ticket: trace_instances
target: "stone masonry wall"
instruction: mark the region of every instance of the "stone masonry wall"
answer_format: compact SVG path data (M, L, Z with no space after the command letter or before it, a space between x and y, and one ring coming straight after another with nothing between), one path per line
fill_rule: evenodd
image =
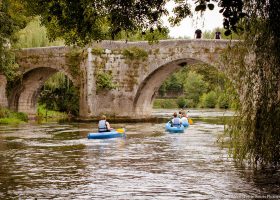
M2 74L0 74L0 106L3 107L7 107L8 105L8 103L6 95L6 86L7 82L6 77Z

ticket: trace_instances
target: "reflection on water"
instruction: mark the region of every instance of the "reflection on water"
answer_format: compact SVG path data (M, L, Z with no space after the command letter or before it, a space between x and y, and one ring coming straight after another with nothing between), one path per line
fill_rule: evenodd
M119 138L106 140L87 140L87 134L97 129L96 124L88 123L70 123L66 124L50 123L38 125L34 124L21 125L17 127L5 126L0 126L0 199L72 199L173 199L239 199L243 197L251 198L266 195L279 195L279 171L264 173L255 172L237 167L227 155L227 149L220 149L216 143L217 136L223 132L223 126L218 123L211 124L207 122L196 119L194 125L190 126L184 134L168 134L164 129L164 123L155 124L149 123L125 124L112 124L114 128L125 127L127 131L126 139ZM211 113L211 117L215 117L215 114ZM222 116L219 112L216 116Z

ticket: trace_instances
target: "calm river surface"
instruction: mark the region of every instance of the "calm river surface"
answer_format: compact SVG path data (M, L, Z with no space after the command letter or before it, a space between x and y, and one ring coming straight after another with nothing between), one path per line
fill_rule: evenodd
M128 135L125 139L120 138L104 140L88 140L86 135L90 132L95 132L97 125L92 123L46 123L40 124L32 123L15 126L0 126L0 199L115 199L240 199L244 198L251 199L280 199L280 172L258 172L242 168L236 166L232 159L228 157L227 149L219 147L216 142L217 136L223 133L224 126L220 123L223 116L232 116L231 112L200 110L192 110L189 115L193 117L194 123L182 134L168 134L164 128L165 123L111 124L116 128L125 127ZM166 117L171 116L172 110L156 110L153 115ZM219 120L203 120L214 118Z

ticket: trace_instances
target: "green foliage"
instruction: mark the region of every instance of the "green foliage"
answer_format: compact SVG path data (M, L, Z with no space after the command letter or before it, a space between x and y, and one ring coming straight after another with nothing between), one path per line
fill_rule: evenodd
M99 92L105 90L111 90L117 88L117 85L112 81L113 79L112 75L111 74L111 73L106 72L102 71L98 71L96 75L96 84L97 92Z
M177 104L179 108L185 108L187 106L187 102L184 96L180 96L177 100Z
M226 94L221 94L218 98L218 106L219 108L228 109L230 107L229 102L229 96Z
M68 114L64 112L55 111L47 109L45 104L43 105L38 105L37 110L37 117L41 118L45 118L60 119L64 119L68 118Z
M145 50L135 46L132 47L128 48L127 48L122 51L122 55L126 58L130 60L146 60L148 56L148 54Z
M19 124L23 122L24 121L19 120L21 119L13 118L0 118L0 124Z
M163 28L153 30L149 30L145 32L139 31L132 32L128 32L122 31L116 35L115 40L120 40L125 39L128 41L149 41L150 44L159 42L157 41L160 40L167 39L169 38L168 33L169 35L169 30L165 27L161 27Z
M34 15L40 15L43 25L47 28L48 36L51 40L55 40L57 38L63 38L67 44L72 44L85 45L95 40L97 41L110 38L115 39L119 33L123 31L129 33L140 31L153 33L154 29L162 30L162 23L160 19L167 11L164 6L166 2L164 1L147 1L143 2L135 1L110 1L110 0L91 2L93 1L86 0L82 2L78 1L57 1L53 0L49 1L31 0L23 0L24 4L30 13ZM150 23L150 27L146 25Z
M207 91L208 84L203 80L203 76L192 71L190 71L187 76L187 80L189 80L184 83L184 87L186 98L187 99L192 99L196 105L199 103L199 99L201 95Z
M21 29L22 28L24 28L28 20L25 16L24 10L23 10L21 2L18 0L4 0L0 1L0 34L0 73L1 73L5 74L8 80L12 79L16 76L18 67L16 63L15 62L15 56L13 52L10 47L12 47L11 46L15 40L15 33Z
M66 54L67 62L66 60L68 67L69 65L70 72L72 76L72 77L76 77L81 75L80 64L84 57L84 53L81 49L75 48L70 48L72 49L68 52Z
M46 28L40 25L40 21L39 17L35 17L32 21L29 22L25 28L16 33L16 37L18 38L16 42L13 46L15 48L25 48L36 47L55 46L59 46L64 45L64 42L61 40L50 42L47 37L47 33Z
M104 51L102 48L98 47L94 48L91 50L91 52L94 56L95 55L101 55Z
M237 90L241 98L241 103L237 118L229 125L227 131L231 140L231 155L240 163L247 161L254 167L258 166L279 168L280 164L280 153L279 149L280 139L280 108L279 95L280 87L279 83L280 71L280 57L279 53L280 47L279 28L280 30L279 21L280 14L278 10L280 6L280 1L249 1L245 6L245 10L248 11L250 20L246 22L245 41L231 48L223 55L224 61L228 66L227 70L234 78ZM256 3L258 3L258 7L255 7Z
M226 29L217 27L217 28L213 29L215 30L205 31L203 33L203 38L206 39L214 39L215 37L215 32L219 31L220 33L221 31L221 39L236 40L240 40L244 39L244 34L243 36L242 32L238 33L234 32L230 35L225 35Z
M40 15L43 25L47 28L49 37L52 41L59 37L64 39L67 44L72 44L85 45L95 40L114 39L123 32L127 34L132 34L136 32L141 32L146 33L146 39L156 39L155 30L164 31L162 20L162 16L169 16L166 4L172 0L161 1L163 0L143 1L113 1L109 0L99 1L94 1L94 4L91 0L77 1L61 1L51 0L47 1L35 0L22 0L23 4L30 13L35 16ZM226 35L241 29L238 25L239 21L247 15L243 12L244 1L240 0L231 2L224 0L219 1L220 11L223 15L225 19L223 25L226 30ZM174 16L169 17L169 22L173 25L178 25L185 18L192 15L191 9L188 1L174 1L175 5L173 9ZM195 12L203 12L207 10L213 10L215 0L204 1L200 0L195 2Z
M183 93L184 87L183 83L178 75L179 74L172 74L161 86L159 90L159 94L164 97L165 93L170 92L178 94L179 93Z
M23 122L27 122L28 121L28 117L27 114L20 112L13 112L5 108L0 107L0 124L18 124Z
M177 102L176 101L178 100L174 99L155 99L153 104L153 108L167 108L165 109L174 108L178 108Z
M79 111L79 90L73 86L73 83L64 75L60 73L56 73L58 74L50 78L45 84L39 98L39 104L44 105L47 110L52 110L61 112L65 112L75 116L78 115Z
M213 91L208 92L210 93L204 93L200 98L200 107L207 108L215 108L217 101L217 94Z
M214 107L226 108L231 108L236 109L239 100L237 95L236 90L232 85L228 78L226 78L225 74L220 72L212 66L207 65L203 64L197 64L182 68L181 70L173 74L166 80L163 83L159 89L159 97L169 97L184 96L184 101L185 107L191 108L199 106L206 107L213 107L213 105L208 105L202 104L198 105L202 95L206 95L212 91L215 92L217 99L224 100L219 105L218 101Z
M194 101L193 99L185 99L186 103L185 107L188 108L193 108L197 107L197 105Z

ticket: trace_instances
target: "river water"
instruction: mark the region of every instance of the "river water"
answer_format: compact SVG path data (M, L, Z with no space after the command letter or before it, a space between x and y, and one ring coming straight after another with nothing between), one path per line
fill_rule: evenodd
M52 122L39 124L31 123L15 126L0 126L0 199L147 199L240 199L244 198L251 199L280 199L280 171L259 172L236 166L232 159L228 157L228 150L219 146L216 138L223 133L224 126L221 122L224 116L232 116L230 112L206 110L193 110L188 114L193 118L194 124L188 127L184 134L168 134L164 128L165 123L111 124L116 128L125 127L128 135L125 139L121 138L102 140L87 140L87 133L96 131L97 125L92 123L60 123ZM171 116L172 110L155 110L154 116L167 117Z

